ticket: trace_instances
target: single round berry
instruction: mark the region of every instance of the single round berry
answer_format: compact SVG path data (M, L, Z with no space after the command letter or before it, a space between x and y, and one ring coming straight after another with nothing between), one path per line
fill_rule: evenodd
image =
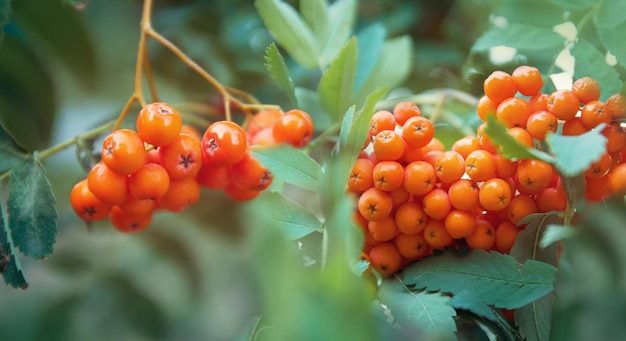
M122 175L129 175L135 172L144 165L147 159L147 153L143 141L136 132L128 129L120 129L114 131L104 139L101 153L102 161L113 171Z
M140 111L137 118L136 125L138 133L142 140L154 146L166 146L174 142L181 132L182 124L182 120L179 114L176 110L166 103L160 102L156 102L145 105Z
M230 166L240 161L246 155L248 148L246 134L244 130L236 123L228 121L217 121L210 125L204 133L202 141L202 148L204 156L207 161L217 166Z

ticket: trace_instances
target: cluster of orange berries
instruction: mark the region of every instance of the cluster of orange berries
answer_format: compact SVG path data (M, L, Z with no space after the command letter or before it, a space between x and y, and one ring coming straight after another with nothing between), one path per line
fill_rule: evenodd
M434 135L435 130L431 121L421 115L420 109L413 103L404 101L397 104L392 111L381 110L374 114L366 145L354 165L347 186L347 191L357 196L356 222L362 228L365 238L362 258L381 274L388 275L396 272L408 264L431 254L435 250L459 246L509 253L519 232L526 226L519 222L529 214L566 210L567 197L559 176L550 164L536 160L508 160L501 155L498 148L484 132L485 122L477 130L477 136L466 136L456 141L448 151ZM618 166L626 157L626 135L623 127L613 120L626 116L626 101L623 95L613 95L605 104L599 101L599 85L588 77L576 80L572 90L558 90L550 95L539 93L544 84L540 72L534 67L520 66L511 74L496 70L484 82L485 95L478 102L477 113L484 122L488 115L493 115L508 128L508 133L524 145L534 147L536 142L544 140L548 131L556 133L560 125L563 135L580 134L602 123L608 124L601 132L608 138L607 153L585 172L588 199L600 201L613 192L626 193L626 164Z
M70 202L76 214L85 221L94 221L107 218L115 228L123 232L138 232L149 226L154 212L158 210L180 212L198 201L201 193L201 187L223 191L230 198L237 201L245 201L253 199L272 182L273 176L261 163L251 156L250 150L251 142L266 145L289 143L300 147L308 142L313 132L313 124L310 117L303 111L293 110L284 114L279 110L267 110L259 112L253 116L246 131L236 123L228 121L218 121L211 124L202 135L193 127L183 124L179 113L167 103L157 102L144 106L138 114L136 124L137 130L119 129L106 136L102 143L101 160L93 166L86 178L79 181L70 192Z

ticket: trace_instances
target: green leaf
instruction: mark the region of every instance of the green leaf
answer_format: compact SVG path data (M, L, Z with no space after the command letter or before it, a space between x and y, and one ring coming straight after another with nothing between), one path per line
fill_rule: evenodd
M252 151L254 156L258 160L279 179L305 189L315 191L319 189L323 173L320 165L303 151L288 145L266 148L256 148Z
M255 5L266 27L275 40L285 49L294 60L303 66L310 68L316 67L319 53L315 46L315 39L311 31L302 18L295 9L288 4L280 0L256 0Z
M471 52L487 51L493 47L498 46L506 46L522 50L542 50L545 54L556 55L564 47L565 38L555 32L551 29L538 27L533 25L512 22L504 27L492 27L479 37L471 48Z
M15 288L20 288L25 289L28 285L15 250L8 226L5 222L2 206L0 204L0 272L3 276L6 284L10 285Z
M509 254L514 257L518 262L523 263L528 260L538 260L555 266L557 261L556 252L556 246L545 248L540 247L540 242L545 231L548 225L555 223L562 222L562 218L560 218L553 212L548 213L539 213L530 215L520 221L520 224L525 224L525 226L519 233Z
M550 163L552 160L552 156L532 148L529 148L521 144L510 135L507 132L507 128L496 119L494 115L489 115L487 119L487 125L484 132L493 142L496 145L500 146L499 153L508 159L532 159L541 160Z
M556 268L546 263L530 260L522 264L518 263L513 256L475 249L466 255L457 255L452 252L446 252L440 255L425 258L418 263L405 268L403 276L404 283L429 290L439 290L454 294L463 290L469 290L481 298L484 302L497 308L515 309L528 304L552 291Z
M299 6L300 12L304 20L311 30L315 39L316 47L318 51L323 51L329 37L330 28L329 27L329 10L326 0L301 0Z
M296 87L295 92L299 108L309 113L314 121L315 131L323 131L329 128L335 122L321 105L319 96L317 92L312 90L301 87Z
M409 334L422 336L417 339L456 340L456 326L454 319L456 312L450 304L450 297L437 293L433 293L421 291L412 291L396 278L386 278L381 284L378 291L378 297L382 303L386 306L394 320L405 331Z
M559 171L557 171L561 179L562 184L568 199L568 205L573 208L577 210L583 210L587 203L586 200L586 183L584 174L581 173L574 176L567 176L563 174Z
M536 0L528 0L524 2L524 6L519 6L520 3L516 1L507 1L499 3L498 7L494 11L494 15L501 16L507 19L508 24L517 24L522 23L534 27L551 28L555 25L562 23L563 21L564 12L571 7L571 3L561 5L552 3L554 1ZM519 36L517 39L523 38ZM572 0L565 0L571 2Z
M341 115L346 111L351 103L356 66L357 46L356 38L352 38L343 48L337 57L324 72L320 80L318 87L318 92L320 97L320 101L325 108L335 120L339 120Z
M605 0L600 3L600 8L598 13L594 17L598 32L606 48L615 56L617 60L622 66L626 66L626 47L624 44L624 38L623 34L626 30L626 21L624 21L623 15L626 11L626 2L619 0Z
M12 168L18 163L23 160L26 156L24 149L16 143L12 136L7 132L0 123L0 172L3 172Z
M344 114L343 117L340 130L340 147L346 146L348 142L348 138L353 124L355 113L355 106L351 106Z
M329 29L328 39L323 50L321 50L321 54L319 62L320 68L324 69L327 65L333 61L342 47L351 36L356 14L356 0L340 0L333 3L329 8L328 17Z
M357 64L356 71L354 88L355 92L353 95L356 95L367 79L367 78L374 69L379 60L383 50L387 32L383 24L378 22L370 25L357 34L358 48Z
M265 64L266 68L270 74L278 84L278 85L287 95L291 104L297 106L298 101L295 95L295 89L292 81L289 75L289 70L285 64L284 60L277 47L273 42L268 47L265 52Z
M277 192L265 192L254 200L252 215L256 217L255 221L261 220L266 224L272 224L282 231L288 240L296 240L321 229L322 225L318 218L302 206L294 201Z
M586 76L590 76L597 80L601 86L601 100L605 101L613 94L619 93L621 87L623 83L620 79L620 76L616 69L607 63L605 55L590 43L584 39L579 39L570 51L575 60L574 78L580 78Z
M360 107L366 100L369 95L378 89L385 87L392 88L404 82L409 75L412 64L412 55L413 51L411 38L405 35L387 41L384 45L377 63L358 92L353 103Z
M525 306L519 308L515 310L515 324L519 326L520 333L523 339L529 341L548 341L551 331L552 309L554 298L552 295L546 295Z
M10 35L6 35L2 42L2 53L0 53L0 121L4 127L20 145L31 151L47 145L51 132L57 105L55 97L56 90L50 73L33 49L33 46Z
M487 319L493 321L499 321L499 314L495 312L493 308L489 306L479 297L471 291L467 290L463 290L454 294L451 299L449 303L452 306L456 309L460 309L467 310L479 316Z
M45 169L37 159L35 154L35 158L26 159L14 167L8 185L8 195L7 210L9 218L9 225L15 245L24 254L38 260L43 259L51 254L56 237L57 229L57 212L55 206L56 200L52 192L50 184L45 174Z
M580 232L580 230L570 226L566 226L557 224L549 224L546 229L540 241L539 247L545 248L559 241L577 236Z
M4 25L8 23L11 12L11 1L9 0L0 0L0 43L2 38L4 31L3 29Z
M50 53L57 57L71 73L86 86L93 87L97 78L93 76L96 72L96 53L87 29L85 22L78 12L70 6L65 5L60 1L48 1L25 0L13 2L14 19L23 28L27 35L34 43L43 47Z
M554 155L552 162L559 172L567 177L578 175L587 169L591 164L599 159L606 151L607 138L601 134L600 129L594 129L580 135L574 136L564 136L556 133L546 135L546 141L550 148L551 153Z

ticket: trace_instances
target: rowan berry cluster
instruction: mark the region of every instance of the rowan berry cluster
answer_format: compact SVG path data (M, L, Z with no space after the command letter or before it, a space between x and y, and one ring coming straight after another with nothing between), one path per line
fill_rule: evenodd
M154 212L161 210L180 212L198 201L203 187L222 191L233 200L244 201L253 199L272 182L273 175L249 153L251 142L266 145L288 143L301 147L308 142L313 132L313 123L307 113L295 109L284 114L279 110L261 111L252 117L247 131L236 123L228 121L218 121L211 124L202 135L194 128L183 124L179 113L167 103L156 102L144 106L137 116L136 131L129 129L119 129L106 136L103 142L100 161L94 165L86 178L79 181L71 191L70 201L76 214L85 221L94 221L107 218L115 228L123 232L137 232L149 227Z
M476 136L466 136L456 141L448 151L434 135L434 126L413 102L399 102L391 112L384 110L374 113L367 143L354 165L346 189L358 197L355 219L364 232L365 239L362 258L381 274L389 275L439 249L464 245L468 247L509 253L518 234L525 226L519 222L531 213L566 210L567 198L560 177L550 164L536 160L508 160L499 153L499 149L484 132L486 122L478 128ZM511 74L496 70L484 82L485 95L477 103L477 113L484 122L488 115L493 115L508 128L508 133L528 148L545 139L548 132L570 135L580 134L602 123L608 124L601 132L608 138L607 153L585 172L588 200L602 200L613 192L626 193L626 164L618 166L626 157L626 135L623 127L614 119L626 117L626 101L623 95L612 95L606 103L599 101L599 85L592 79L587 77L576 80L571 90L558 90L550 94L542 94L543 78L535 67L520 66Z

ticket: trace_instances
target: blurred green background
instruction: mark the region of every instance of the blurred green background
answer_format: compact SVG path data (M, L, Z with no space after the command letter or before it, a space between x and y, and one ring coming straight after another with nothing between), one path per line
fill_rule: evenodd
M71 188L84 174L73 148L44 161L58 202L59 232L52 256L42 263L22 256L21 260L30 286L24 291L0 285L0 340L231 340L246 336L245 330L255 323L263 307L259 273L256 249L249 237L255 223L249 220L242 204L233 203L217 192L204 191L201 202L181 214L158 213L148 231L134 235L126 235L116 232L104 221L87 226L74 215L67 200ZM132 91L142 2L121 0L61 1L13 0L0 49L0 119L21 144L29 150L40 150L65 140L116 117ZM265 103L284 104L286 99L268 76L263 63L264 50L272 41L250 0L156 1L153 14L154 28L171 40L224 84L252 93ZM463 77L464 62L474 41L486 27L490 11L496 0L454 1L364 0L359 2L356 32L374 21L384 23L391 37L408 33L414 41L413 71L400 93L415 93L432 88L449 87L480 95L482 83L469 84ZM172 55L152 41L149 45L151 61L161 98L175 105L193 102L219 107L219 101L212 88ZM320 75L287 60L294 82L301 86L314 86ZM1 8L6 9L7 1L0 1ZM283 247L277 240L271 247Z

